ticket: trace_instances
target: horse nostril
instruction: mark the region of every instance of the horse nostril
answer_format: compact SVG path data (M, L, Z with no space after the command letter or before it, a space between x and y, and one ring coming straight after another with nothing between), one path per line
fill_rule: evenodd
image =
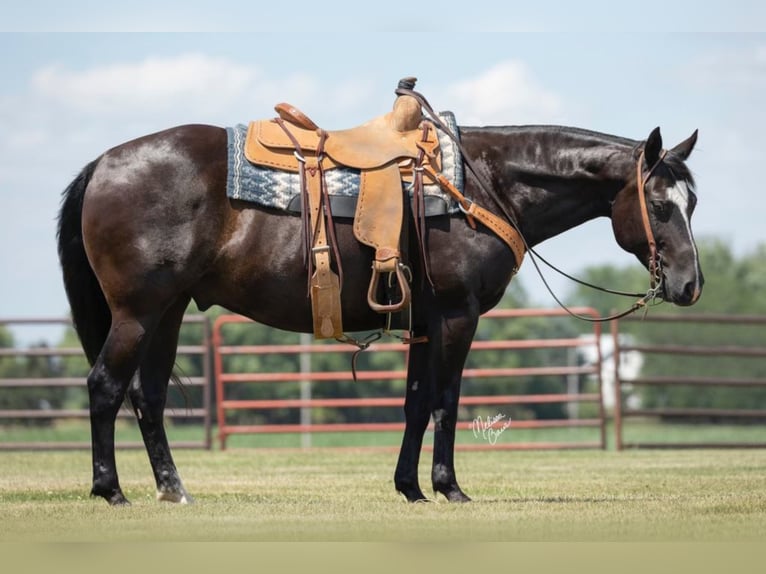
M701 287L701 282L692 281L685 283L682 293L684 301L692 303L696 302L700 295Z

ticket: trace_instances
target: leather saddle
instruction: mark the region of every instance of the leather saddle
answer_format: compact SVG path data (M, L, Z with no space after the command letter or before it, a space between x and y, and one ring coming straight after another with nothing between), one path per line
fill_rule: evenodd
M343 338L340 298L340 278L330 266L331 257L332 223L323 177L324 171L342 167L359 170L361 183L353 225L355 238L376 250L367 298L369 306L378 313L394 313L406 309L411 301L408 278L399 247L404 211L403 182L411 183L424 164L438 173L441 169L438 138L434 125L423 118L420 104L413 96L398 95L392 111L351 129L327 131L320 128L296 107L283 103L275 106L279 118L253 121L249 125L245 146L245 156L250 162L264 167L300 173L304 196L303 213L309 251L309 281L316 338ZM397 301L384 303L376 300L382 276L395 276L401 298ZM408 78L399 83L409 82L414 87L414 78ZM340 268L339 254L336 250L336 267Z

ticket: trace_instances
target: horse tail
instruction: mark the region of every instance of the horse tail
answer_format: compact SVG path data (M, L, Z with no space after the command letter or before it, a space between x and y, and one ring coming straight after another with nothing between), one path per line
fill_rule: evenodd
M107 337L111 324L111 313L102 290L87 257L83 242L82 223L82 212L85 193L100 157L87 165L63 192L57 231L58 253L63 275L64 286L71 309L74 326L89 363L94 364Z

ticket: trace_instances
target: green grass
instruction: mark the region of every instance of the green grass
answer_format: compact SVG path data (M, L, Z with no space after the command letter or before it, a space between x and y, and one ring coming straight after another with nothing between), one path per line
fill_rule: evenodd
M758 425L661 423L650 420L630 419L624 423L623 442L739 442L766 443L766 427L762 424ZM24 442L77 442L90 443L90 430L87 420L61 420L48 427L0 425L0 443L9 444ZM576 428L522 429L516 428L512 425L497 438L497 444L537 442L597 442L599 438L599 428ZM402 434L395 432L314 433L311 437L311 445L318 447L346 447L385 446L396 448L400 445ZM231 435L226 445L231 448L297 448L302 446L301 435L294 433L285 434ZM173 441L203 441L204 435L202 427L195 425L172 425L168 423L168 434ZM140 442L141 438L136 423L131 420L118 420L117 425L117 441ZM459 431L457 443L463 445L487 443L481 436L475 437L471 431ZM615 437L614 429L610 421L607 426L607 447L613 448ZM218 437L213 429L213 447L218 448ZM426 445L432 442L432 433L428 431L425 440Z
M159 539L173 541L273 541L277 540L462 541L757 541L766 538L766 450L686 451L458 452L457 468L462 487L475 499L470 505L455 505L438 498L434 504L407 504L394 491L392 481L396 452L268 450L241 449L228 451L178 451L174 454L186 486L198 501L189 507L155 502L148 460L142 451L117 451L123 489L134 505L127 508L110 508L101 499L89 499L90 457L88 452L0 452L0 541L142 541ZM425 454L421 470L421 486L429 487L429 456Z

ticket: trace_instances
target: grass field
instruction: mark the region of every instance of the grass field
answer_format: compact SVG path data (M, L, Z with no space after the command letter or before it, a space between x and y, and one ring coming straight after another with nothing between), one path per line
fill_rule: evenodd
M623 442L720 442L766 443L766 427L762 424L743 425L729 424L698 424L662 423L652 420L632 419L624 424ZM88 422L83 420L60 420L49 426L0 425L0 443L7 445L22 442L81 442L88 445L90 440L90 428ZM555 428L533 429L515 428L512 423L508 430L497 438L497 443L560 442L599 442L599 428ZM398 431L385 432L312 433L311 446L326 447L388 446L396 449L401 443L402 433ZM281 447L296 448L302 446L301 436L296 433L252 434L230 436L226 445L233 448L274 448ZM204 431L200 425L173 425L168 423L168 433L172 441L204 441ZM117 442L142 442L135 420L120 419L117 424ZM471 430L458 431L458 445L485 444L487 440L480 435L475 437ZM613 448L616 436L610 420L606 429L607 448ZM213 447L219 447L215 428L212 433ZM426 445L432 441L432 433L427 430Z
M430 504L408 504L394 492L392 478L397 453L313 449L308 451L239 449L227 451L176 451L176 459L187 488L196 498L195 505L183 506L155 502L148 460L142 451L117 451L123 489L134 504L126 508L109 508L104 501L89 498L90 460L88 452L0 452L0 541L282 541L414 541L763 541L766 537L766 450L664 451L458 452L457 467L462 486L475 500L467 505L448 504L442 499ZM427 453L421 466L421 485L430 486Z

